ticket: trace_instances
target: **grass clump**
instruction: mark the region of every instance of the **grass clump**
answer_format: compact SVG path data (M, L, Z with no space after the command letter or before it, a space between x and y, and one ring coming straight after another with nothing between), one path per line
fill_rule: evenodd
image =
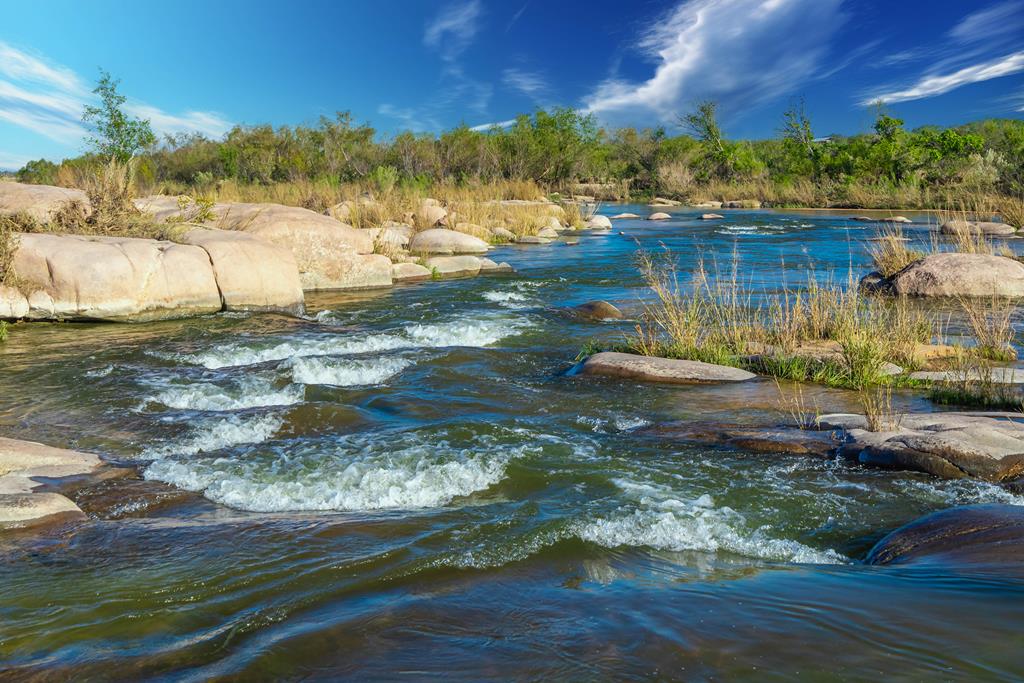
M929 396L935 403L960 406L1024 412L1024 396L1018 386L1004 381L997 374L997 366L990 360L961 350L954 358L949 369L948 378L931 386Z
M1012 344L1014 333L1011 319L1017 303L1013 298L993 296L989 298L974 298L960 297L958 300L976 342L974 353L981 358L994 361L1007 362L1017 359L1017 354Z
M907 247L907 241L900 228L883 231L869 248L869 252L875 269L884 277L888 278L913 263L925 257L925 252Z
M757 373L794 381L811 381L855 389L890 382L887 363L913 367L916 345L930 342L935 331L932 322L903 301L891 302L859 295L855 282L842 286L818 283L812 274L805 290L758 294L740 283L738 258L734 257L731 272L725 277L711 277L701 263L695 271L690 286L680 286L678 274L670 257L657 258L644 252L639 257L639 269L654 297L645 307L643 319L626 341L630 351L638 354L693 360L743 368Z

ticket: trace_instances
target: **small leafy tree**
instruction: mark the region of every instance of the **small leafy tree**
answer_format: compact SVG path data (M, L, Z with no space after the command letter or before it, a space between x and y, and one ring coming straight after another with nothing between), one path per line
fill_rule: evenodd
M84 108L83 121L93 129L94 133L87 141L99 154L122 163L127 162L142 151L157 142L148 120L128 117L121 109L127 98L117 92L117 87L120 81L112 78L109 73L101 70L101 76L93 92L99 96L101 103L99 107L88 105Z

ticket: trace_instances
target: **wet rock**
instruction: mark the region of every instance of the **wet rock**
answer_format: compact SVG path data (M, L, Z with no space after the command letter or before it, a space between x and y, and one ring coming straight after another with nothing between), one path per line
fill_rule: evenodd
M39 443L5 438L0 438L0 526L21 526L48 521L58 517L82 517L81 511L69 498L54 492L37 492L41 485L36 479L57 480L86 475L98 469L102 463L96 455L50 447Z
M994 482L1013 479L1024 474L1024 424L1014 419L1012 414L929 413L898 416L886 431L868 432L865 416L849 414L822 415L818 420L822 429L841 429L844 433L844 442L840 450L841 454L865 464L900 469L920 471L946 478L972 477Z
M590 320L615 320L624 318L622 312L614 305L602 300L587 302L571 309L577 317Z
M1010 258L986 254L954 253L940 253L930 255L911 264L886 280L874 278L869 283L862 280L862 287L871 288L876 291L916 297L995 296L1017 297L1024 296L1024 264Z
M662 212L657 212L648 216L648 220L656 221L663 220L668 220L672 218L669 214Z
M431 271L432 277L435 273L440 277L462 277L479 275L481 268L481 260L474 256L462 255L460 256L438 256L427 259L425 265Z
M536 235L529 235L520 237L516 241L517 244L534 245L542 245L551 243L553 239Z
M303 291L297 266L291 250L265 242L245 233L212 229L196 228L184 234L181 241L205 249L212 264L216 281L225 311L269 311L297 315L302 313L304 306Z
M0 215L6 215L20 213L26 214L34 220L45 223L49 221L54 214L72 203L78 203L86 215L89 213L89 201L86 193L80 190L44 185L26 184L14 182L1 182L0 187Z
M409 249L414 253L436 254L441 255L464 254L479 254L486 253L489 249L488 244L479 238L451 230L439 228L425 230L416 234L409 243Z
M901 215L878 218L877 222L889 223L893 223L908 224L912 222L909 218Z
M147 239L69 235L39 233L21 235L14 259L14 268L18 275L18 288L28 301L29 311L23 317L30 319L145 321L193 316L217 312L222 309L222 301L210 255L202 247Z
M993 236L1006 236L1015 234L1016 230L1014 227L1004 223L994 222L983 222L960 220L951 220L944 223L940 226L940 233L948 235L954 235L961 234L966 232L971 234Z
M621 219L637 219L642 218L638 214L632 213L621 213L610 217L612 220Z
M890 533L875 545L867 556L866 563L874 565L905 564L924 562L979 565L1007 565L1024 572L1024 506L986 504L958 507L940 511L918 519Z
M480 270L481 274L497 274L514 273L515 271L509 263L505 262L498 263L488 258L480 258Z
M424 266L414 263L397 263L392 265L392 278L394 282L408 282L428 280L432 277L432 271Z
M725 217L720 214L710 213L705 213L700 216L700 220L710 220L721 219Z
M635 431L636 435L672 440L696 445L729 447L751 452L777 454L808 455L827 457L835 450L836 444L832 434L822 431L783 427L749 427L709 422L697 422L687 421L667 423L645 427Z
M670 359L615 352L601 352L590 357L583 364L581 372L587 375L603 375L655 382L685 384L692 383L745 381L756 377L756 375L737 368L722 366L695 361Z
M589 229L611 229L612 225L610 220L607 216L599 215L595 215L587 221L586 226Z

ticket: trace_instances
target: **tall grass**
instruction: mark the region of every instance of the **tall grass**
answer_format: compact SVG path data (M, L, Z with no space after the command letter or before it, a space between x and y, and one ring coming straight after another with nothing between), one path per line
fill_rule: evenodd
M780 293L756 292L740 280L739 259L734 254L730 271L711 275L701 262L685 285L681 284L679 274L669 254L659 258L643 251L638 257L639 269L654 298L645 305L643 319L627 339L627 346L636 353L737 366L763 374L800 381L812 380L836 386L858 388L886 381L885 363L913 367L917 345L930 342L936 332L933 321L901 299L894 302L859 295L855 282L821 284L811 275L804 290L787 289Z

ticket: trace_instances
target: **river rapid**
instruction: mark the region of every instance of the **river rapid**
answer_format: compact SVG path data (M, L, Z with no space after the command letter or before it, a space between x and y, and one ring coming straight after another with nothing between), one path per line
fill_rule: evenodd
M742 278L757 289L802 285L811 276L842 280L868 271L865 242L877 229L838 212L730 211L722 222L695 221L701 211L679 210L671 221L621 220L609 235L581 234L579 245L500 247L491 257L514 265L516 274L426 283L373 292L311 295L308 318L232 315L139 325L18 325L0 349L0 434L99 453L134 474L72 493L90 519L35 534L0 535L0 680L526 679L849 680L1003 680L1023 677L1024 578L941 564L871 568L860 561L883 534L923 514L958 504L1024 501L993 484L860 468L843 462L687 446L633 434L637 428L670 420L773 423L786 419L775 383L765 380L733 386L663 386L573 375L573 360L588 340L618 340L635 322L586 322L564 315L564 308L602 298L635 315L645 294L633 260L637 248L673 251L685 272L700 260L729 269L735 253ZM808 398L825 412L857 409L848 392L808 387ZM925 399L904 393L897 398L904 409L934 410ZM906 229L916 239L930 239L920 224ZM602 212L647 211L646 207L613 206Z

